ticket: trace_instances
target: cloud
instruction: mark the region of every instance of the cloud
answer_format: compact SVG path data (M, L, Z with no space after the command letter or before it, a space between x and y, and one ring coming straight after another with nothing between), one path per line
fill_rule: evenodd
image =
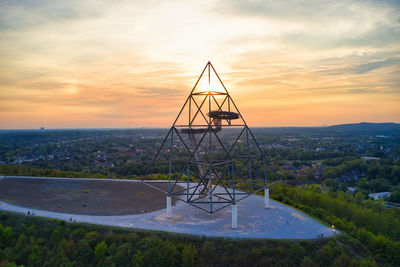
M390 1L366 1L362 0L358 1L337 1L327 0L323 1L317 0L307 0L291 1L285 0L281 1L267 0L232 0L230 1L220 1L216 6L215 10L218 11L222 7L237 15L242 15L251 17L258 16L266 18L275 18L281 20L304 21L312 24L318 22L323 22L331 20L333 18L350 18L358 15L362 12L367 10L384 11L393 11L395 15L400 10L400 6L399 2L395 0Z
M147 98L156 97L171 97L169 98L178 97L182 97L183 95L183 90L181 89L161 88L150 88L152 87L147 88L137 87L139 88L135 88L135 90L138 94L138 96L143 97L149 97Z
M346 93L353 94L366 94L375 93L378 91L368 88L363 88L361 89L350 89L346 91Z
M371 47L400 46L400 28L398 17L400 10L400 2L392 1L268 1L244 1L234 0L227 2L220 2L217 7L224 7L231 12L232 16L244 17L250 19L258 18L259 27L257 33L249 34L242 37L241 41L264 43L267 47L273 44L279 45L286 49L297 48L304 50L349 48L356 49Z
M381 61L377 61L359 65L351 68L350 67L349 71L356 74L363 74L371 71L376 69L390 66L395 65L400 63L400 58L391 58Z
M356 31L333 36L329 31L316 33L300 32L295 32L282 35L279 39L284 43L291 44L304 48L305 47L309 49L335 49L344 47L357 49L369 47L383 47L396 45L400 45L400 27L396 26L378 25L374 25L370 30L360 33Z
M68 1L54 0L28 1L24 0L18 1L7 0L0 2L0 31L13 31L28 30L52 24L57 24L69 22L81 19L99 17L100 15L99 9L88 8L88 5L81 1L73 0ZM96 3L100 6L101 2Z
M50 122L68 120L67 126L107 125L118 126L169 126L169 120L173 120L194 84L205 63L210 59L240 108L250 111L245 117L260 126L268 124L268 108L274 111L274 124L282 119L282 124L301 121L301 116L308 118L307 125L326 118L335 118L335 105L345 106L343 115L350 110L354 119L372 113L365 106L386 106L379 116L400 115L397 107L400 93L399 67L400 49L399 4L395 1L217 1L178 0L173 2L155 1L118 1L112 4L108 1L49 0L39 1L18 1L0 0L0 110L0 124L13 126L26 123L45 125L43 117ZM362 102L357 108L351 103Z

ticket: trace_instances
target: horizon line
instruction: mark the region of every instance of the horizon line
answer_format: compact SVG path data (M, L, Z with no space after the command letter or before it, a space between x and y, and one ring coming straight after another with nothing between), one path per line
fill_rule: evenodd
M1 129L0 130L1 131L45 131L52 130L50 131L59 130L121 130L142 129L168 129L172 127L147 127L143 126L133 127L113 127L109 128L105 127L81 128L48 128L41 126L42 127L35 128ZM253 126L248 128L324 128L332 126L342 125L357 124L369 123L370 124L400 124L400 122L356 122L352 123L345 123L328 125L308 126Z

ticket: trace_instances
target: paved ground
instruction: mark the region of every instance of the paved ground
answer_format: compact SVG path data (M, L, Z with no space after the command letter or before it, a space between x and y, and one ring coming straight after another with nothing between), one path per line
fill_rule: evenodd
M238 203L238 229L234 230L231 229L231 208L228 207L214 214L209 214L180 201L176 203L172 210L173 216L171 219L166 219L166 209L146 213L133 215L107 216L82 215L39 210L13 205L0 200L0 209L18 212L25 213L29 210L39 216L62 219L69 221L71 217L78 222L82 222L106 225L164 231L205 236L220 237L245 238L251 238L304 239L315 238L322 233L324 237L333 235L332 230L317 222L306 215L296 210L275 201L271 200L269 209L263 209L263 198L259 196L253 195Z
M0 179L0 200L16 205L45 210L66 213L92 215L127 215L153 211L161 209L165 207L165 196L164 194L145 185L145 184L130 180L125 180L121 181L111 180L71 179L19 178L6 178ZM157 183L153 185L167 192L167 184L163 183Z

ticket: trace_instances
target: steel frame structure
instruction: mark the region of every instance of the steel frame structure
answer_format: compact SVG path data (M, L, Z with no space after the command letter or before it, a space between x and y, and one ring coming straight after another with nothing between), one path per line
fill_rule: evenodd
M201 73L198 79L163 141L147 170L146 176L150 173L151 168L165 146L169 146L168 150L169 164L168 184L168 192L157 187L160 181L142 180L145 184L170 196L185 202L202 210L211 213L217 212L227 206L233 204L259 191L267 188L266 158L262 150L226 88L212 64L208 62ZM181 170L175 178L172 173L173 161L173 146L174 138L183 144L184 150L188 150L189 158ZM222 91L208 90L202 91L197 88L199 82L208 71L208 85L211 86L210 81L211 73L215 74L223 89ZM242 130L230 147L223 143L219 135L219 131L224 128L232 128L233 126ZM233 153L233 149L238 146L239 138L245 138L246 153L238 155ZM185 108L189 106L189 114L187 123L177 123ZM262 163L262 174L253 172L253 164L256 159L260 159ZM245 159L246 175L237 166L237 158ZM213 147L222 148L224 157L215 159ZM208 151L203 151L201 157L199 151L201 147L208 147ZM195 135L201 136L199 142L195 141ZM203 119L201 123L196 121L197 116ZM256 146L250 150L250 142ZM236 123L231 122L238 119L242 122ZM217 101L217 96L224 100ZM213 110L212 105L218 108ZM193 107L196 112L191 112ZM209 111L205 114L204 109ZM228 110L223 110L224 106ZM189 142L185 136L189 137Z

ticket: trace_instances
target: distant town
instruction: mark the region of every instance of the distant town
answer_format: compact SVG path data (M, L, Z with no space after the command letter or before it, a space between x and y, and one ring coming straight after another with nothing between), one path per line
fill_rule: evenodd
M273 182L281 179L297 185L319 183L336 191L340 190L349 193L360 192L374 199L383 199L393 202L400 203L400 128L398 124L355 124L326 127L306 128L254 128L253 132L257 139L267 158L268 181ZM145 174L168 129L109 129L87 130L42 130L0 131L0 175L62 176L124 178L138 179ZM149 174L158 178L165 178L168 171L168 162L155 161ZM176 154L184 156L186 148L181 145L175 145ZM236 135L228 130L225 134L233 140ZM180 158L174 158L178 163Z

